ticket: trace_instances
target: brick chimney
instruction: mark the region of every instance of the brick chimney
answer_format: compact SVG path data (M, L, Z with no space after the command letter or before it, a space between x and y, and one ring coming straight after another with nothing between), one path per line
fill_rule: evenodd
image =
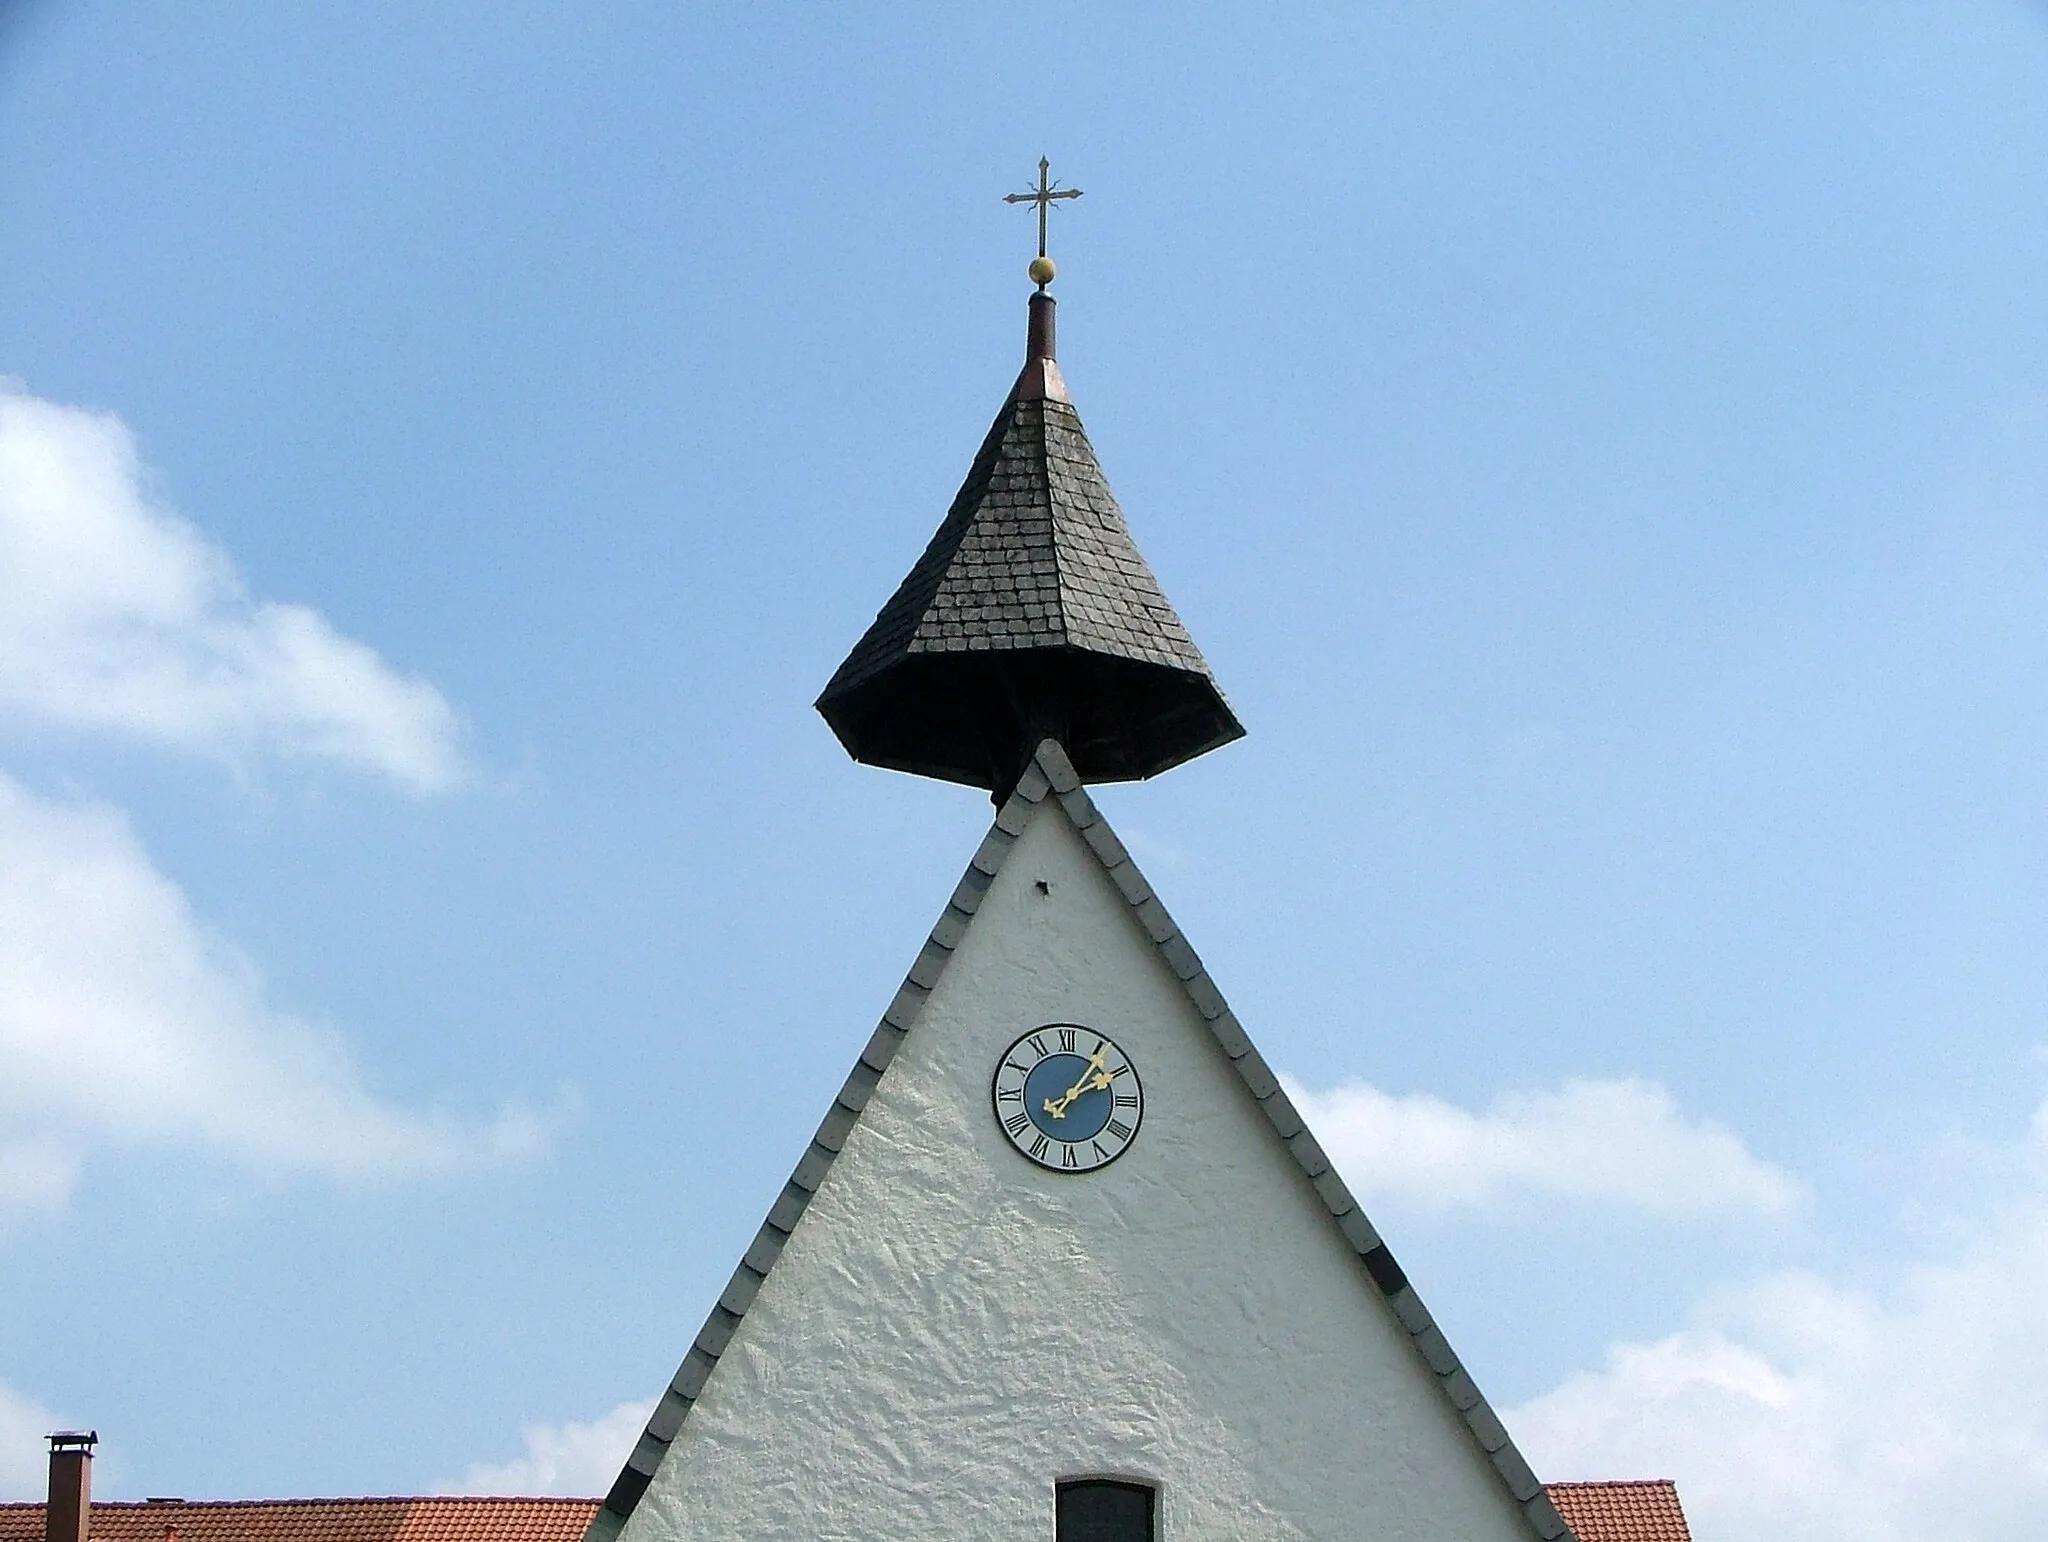
M91 1519L91 1463L97 1432L62 1431L50 1434L48 1498L45 1519L45 1542L89 1542Z

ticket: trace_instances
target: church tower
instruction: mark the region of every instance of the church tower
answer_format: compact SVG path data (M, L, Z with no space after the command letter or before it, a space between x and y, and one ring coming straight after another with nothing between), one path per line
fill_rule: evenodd
M1088 783L1151 777L1244 732L1133 541L1058 371L1043 221L1059 190L1039 167L1039 232L1024 365L935 537L826 687L817 707L855 760L991 789L996 819L665 1393L585 1542L905 1542L1170 1542L1363 1538L1397 1542L1552 1542L1568 1529L1151 886L1089 796Z

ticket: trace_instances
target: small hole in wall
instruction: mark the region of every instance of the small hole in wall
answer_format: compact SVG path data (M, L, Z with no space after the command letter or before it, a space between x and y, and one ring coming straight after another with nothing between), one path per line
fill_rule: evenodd
M1041 895L1049 895L1051 886L1048 880L1040 879L1036 881L1035 887Z

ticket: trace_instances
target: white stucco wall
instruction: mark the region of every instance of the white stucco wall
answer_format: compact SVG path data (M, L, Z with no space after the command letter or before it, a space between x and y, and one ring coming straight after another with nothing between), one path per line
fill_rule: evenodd
M751 1307L628 1524L621 1542L693 1539L1050 1539L1055 1479L1082 1474L1129 1476L1158 1484L1164 1539L1372 1538L1379 1542L1525 1542L1519 1514L1182 991L1054 800L1046 800L1012 851L936 989ZM1137 1064L1147 1098L1143 1129L1120 1161L1085 1177L1044 1172L1008 1147L990 1112L988 1083L998 1055L1023 1030L1051 1020L1084 1022L1110 1033Z

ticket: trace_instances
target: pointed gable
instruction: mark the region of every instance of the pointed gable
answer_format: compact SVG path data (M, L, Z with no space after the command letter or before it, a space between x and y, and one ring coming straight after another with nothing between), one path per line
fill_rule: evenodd
M1057 746L1045 744L1028 768L659 1407L590 1532L593 1542L663 1542L743 1535L1027 1535L1045 1526L1055 1479L1115 1473L1156 1485L1170 1535L1559 1538L1566 1526ZM1009 1148L991 1114L989 1076L1005 1045L1035 1024L1080 1021L1116 1035L1146 1082L1144 1129L1112 1167L1084 1176L1044 1172Z

